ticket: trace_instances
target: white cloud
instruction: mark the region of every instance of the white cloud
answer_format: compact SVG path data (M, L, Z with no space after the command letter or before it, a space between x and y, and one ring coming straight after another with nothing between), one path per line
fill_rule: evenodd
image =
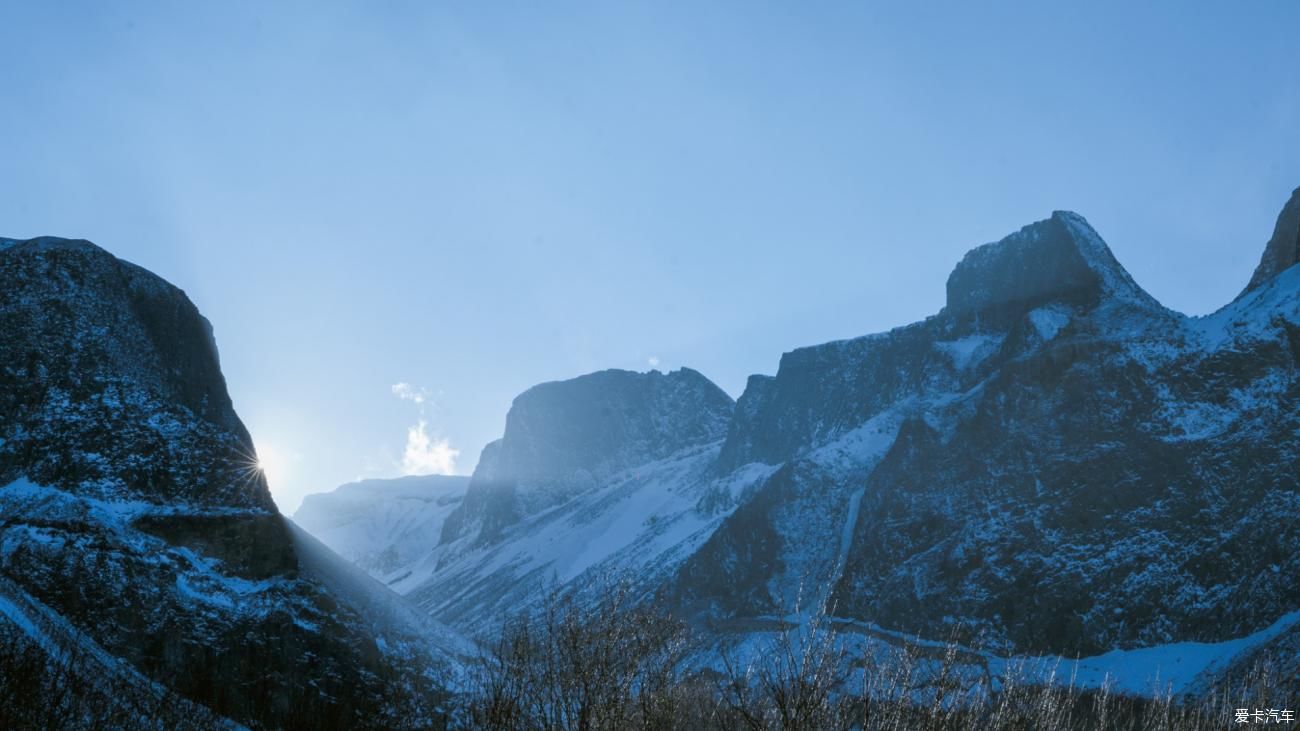
M391 393L400 399L413 402L419 407L419 418L417 423L407 428L407 438L401 461L402 472L406 475L455 474L455 463L461 451L453 448L447 439L432 436L429 431L429 425L426 419L426 404L432 404L430 398L432 394L428 389L402 382L391 385Z
M424 388L418 388L408 383L402 382L391 385L391 392L400 399L412 401L417 404L424 404L428 399L430 395L429 391Z
M407 440L402 459L402 466L404 475L454 474L456 461L461 451L452 447L447 439L434 438L429 435L427 422L421 418L417 424L408 428Z
M649 366L654 369L658 369L660 365L661 361L657 356L651 356L648 360Z

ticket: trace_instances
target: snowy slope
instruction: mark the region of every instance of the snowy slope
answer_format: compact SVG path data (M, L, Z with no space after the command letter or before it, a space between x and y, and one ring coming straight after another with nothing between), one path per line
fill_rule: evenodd
M471 633L490 631L498 622L524 610L549 588L590 582L597 585L606 577L632 572L647 587L661 580L718 526L734 505L734 500L771 472L760 466L716 479L706 472L716 458L718 443L681 451L666 458L617 473L580 496L511 526L499 541L486 545L444 544L414 567L411 574L391 584L437 617ZM701 503L715 504L713 509L701 510Z
M370 572L372 576L385 582L392 581L409 573L413 564L426 558L438 544L443 523L464 498L469 478L457 476L413 476L393 479L375 479L346 484L328 493L320 493L307 496L293 518L296 523L333 550Z

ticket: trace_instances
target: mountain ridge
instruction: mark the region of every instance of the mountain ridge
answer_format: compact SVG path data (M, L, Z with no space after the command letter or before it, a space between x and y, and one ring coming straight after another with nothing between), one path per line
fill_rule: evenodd
M721 438L677 459L648 463L575 487L540 512L519 514L477 543L446 542L394 587L466 633L491 632L489 617L526 607L551 587L583 594L608 572L630 573L637 588L703 627L743 626L745 618L778 616L812 600L850 621L871 621L900 632L946 638L960 624L1006 653L1091 653L1189 639L1215 641L1256 632L1300 605L1293 589L1252 596L1261 583L1244 577L1292 571L1300 540L1293 527L1273 531L1251 506L1286 512L1296 505L1296 364L1300 358L1300 267L1277 270L1214 314L1194 317L1170 310L1140 288L1082 216L1062 211L963 256L949 279L949 300L936 315L886 332L799 348L783 354L775 375L751 375ZM1253 530L1260 534L1253 552L1238 547Z

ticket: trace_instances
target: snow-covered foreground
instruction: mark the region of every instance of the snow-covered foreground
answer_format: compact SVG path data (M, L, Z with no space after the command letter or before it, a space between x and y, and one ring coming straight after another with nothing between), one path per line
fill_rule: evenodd
M1046 656L991 660L990 669L996 673L1023 671L1025 678L1045 682L1070 683L1079 688L1109 687L1117 691L1136 695L1189 694L1202 690L1207 681L1227 669L1229 665L1249 651L1264 645L1300 623L1300 610L1279 618L1273 625L1244 637L1215 643L1183 642L1126 650L1115 650L1096 656L1074 659Z
M945 666L948 677L963 677L968 688L977 689L982 681L995 690L1009 683L1020 685L1054 685L1083 690L1102 690L1143 697L1196 696L1203 692L1238 660L1300 626L1300 611L1288 613L1266 628L1246 636L1220 642L1179 642L1075 658L1051 655L1005 657L952 643L918 638L857 620L833 617L815 620L807 614L737 620L731 624L731 631L697 651L687 664L724 673L726 660L741 667L761 663L790 647L805 651L823 641L843 653L855 668L845 689L852 692L871 685L862 668L865 664L882 674L910 672L911 688L924 690Z

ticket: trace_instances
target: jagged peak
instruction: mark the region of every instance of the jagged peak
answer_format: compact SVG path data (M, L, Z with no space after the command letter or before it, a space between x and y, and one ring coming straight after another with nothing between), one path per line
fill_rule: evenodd
M1055 211L1050 218L1026 226L999 241L975 248L966 254L948 278L946 311L952 314L982 314L992 311L1027 310L1053 300L1094 305L1106 301L1117 301L1148 308L1161 306L1138 286L1090 224L1079 214L1068 211Z
M1250 292L1300 262L1300 188L1296 188L1277 218L1273 234L1266 246L1259 263L1242 295Z

